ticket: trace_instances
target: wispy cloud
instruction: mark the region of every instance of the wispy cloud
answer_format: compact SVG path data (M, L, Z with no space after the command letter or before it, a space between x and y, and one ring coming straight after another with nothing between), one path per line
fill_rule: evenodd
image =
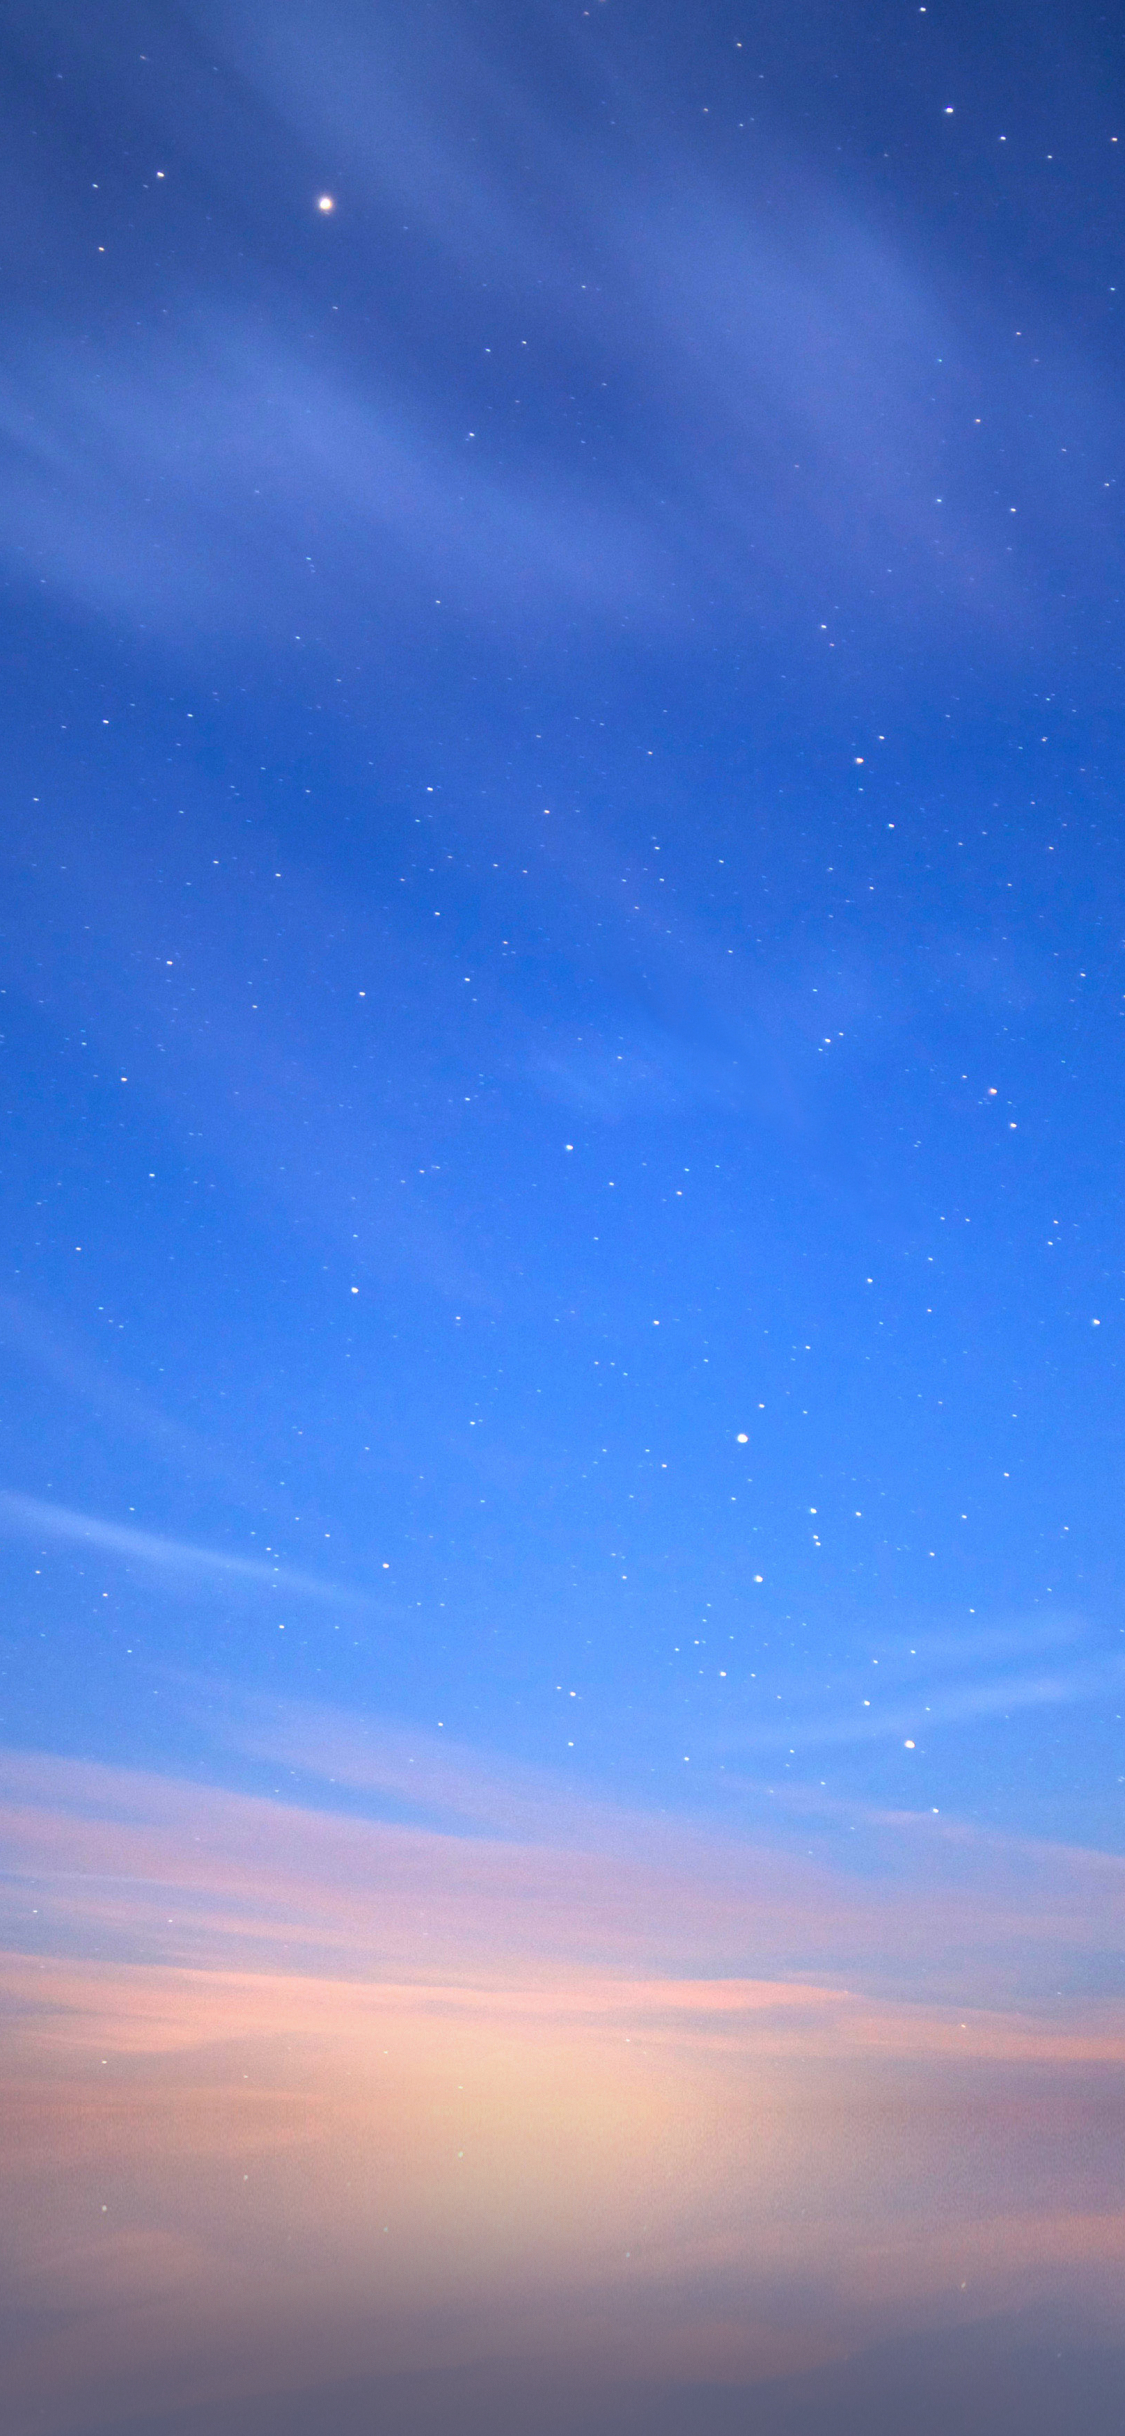
M795 1748L816 1749L890 1739L913 1738L920 1746L927 1733L943 1727L1004 1716L1020 1710L1084 1703L1120 1696L1125 1684L1125 1663L1108 1656L1077 1668L1011 1676L985 1682L969 1678L908 1702L877 1704L859 1695L848 1709L812 1711L788 1704L783 1719L745 1728L731 1746L748 1752Z
M546 465L502 477L474 458L476 437L459 413L436 424L424 398L378 391L356 369L312 367L292 348L283 328L251 335L202 301L175 334L103 353L96 375L65 346L30 340L18 374L0 393L0 430L8 443L5 552L26 577L57 587L74 602L110 615L125 613L184 638L220 606L225 626L249 627L287 645L359 611L379 618L411 604L417 614L473 607L473 615L649 612L660 586L653 541L612 496L579 487Z
M942 277L932 232L823 180L819 162L782 154L760 129L730 192L653 83L644 153L577 106L565 143L551 105L553 77L586 84L580 47L556 24L542 81L516 73L487 23L450 4L423 39L414 20L334 4L312 24L303 10L209 10L207 39L241 83L259 174L224 187L208 79L198 80L199 128L187 151L258 270L253 317L237 312L225 285L167 288L130 336L31 328L15 340L0 404L7 565L103 617L124 615L182 639L237 627L277 642L340 631L341 619L465 618L526 628L579 614L606 629L687 634L723 603L768 601L818 625L844 598L867 618L907 617L935 635L953 615L998 643L1035 622L1028 566L1057 568L1076 547L1075 497L1066 451L1104 454L1120 434L1119 413L1091 362L1040 345L1034 372L995 356L992 299ZM358 221L386 247L408 244L410 310L395 303L396 280L365 296L362 326L341 311L328 341L308 342L305 284L271 260L280 159L286 216L298 191L312 203L313 162L337 164L341 228ZM1012 556L1005 449L1018 431L1026 534L1018 567ZM499 387L483 401L479 370L490 363ZM987 389L987 431L973 412Z
M877 1657L855 1662L828 1686L793 1676L762 1680L756 1696L744 1699L744 1721L724 1747L749 1753L838 1747L887 1740L907 1740L921 1748L929 1732L1036 1709L1119 1700L1125 1690L1125 1658L1117 1648L1095 1645L1088 1624L1063 1612L1056 1617L949 1634L920 1630L912 1646L883 1639Z
M568 1779L389 1722L293 1702L230 1700L211 1768L244 1757L268 1763L273 1783L268 1797L9 1751L0 1776L8 1854L9 1923L38 1919L37 1936L80 1951L95 1929L103 1951L194 1964L233 1964L243 1953L315 1970L350 1951L353 1969L434 1979L595 1966L613 1975L737 1977L790 1978L979 2002L981 1990L1056 1991L1079 1956L1084 1984L1113 1983L1125 1890L1125 1866L1114 1855L985 1838L938 1816L827 1816L811 1852L811 1811L797 1837L773 1804L736 1832L740 1789L729 1770L723 1822L650 1812L599 1798Z
M366 1607L371 1603L368 1594L288 1566L278 1560L247 1557L157 1535L123 1524L113 1523L48 1502L0 1490L0 1529L41 1542L68 1542L101 1550L141 1569L185 1582L215 1579L347 1607Z

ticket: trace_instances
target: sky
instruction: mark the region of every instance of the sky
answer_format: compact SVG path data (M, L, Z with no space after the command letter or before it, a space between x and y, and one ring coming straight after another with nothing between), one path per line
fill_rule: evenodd
M0 1750L4 2173L0 2340L14 2436L434 2436L455 2416L471 2436L924 2436L1116 2428L1123 2357L1125 1964L1122 592L1125 585L1125 44L1098 8L771 0L176 0L9 0L0 41L6 340L0 380L0 617L5 671L0 886Z

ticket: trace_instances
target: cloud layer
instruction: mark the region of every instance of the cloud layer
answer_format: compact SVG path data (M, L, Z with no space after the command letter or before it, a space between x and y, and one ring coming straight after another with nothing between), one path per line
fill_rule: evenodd
M181 2397L203 2413L244 2394L505 2358L537 2373L564 2355L585 2376L751 2379L808 2367L882 2331L930 2320L972 2293L974 2314L1059 2292L1102 2311L1125 2254L1118 2115L1125 2023L1117 2003L1019 2006L876 1992L896 1945L938 1949L947 1982L965 1974L959 1938L1065 1939L1044 1890L1084 1890L1115 1873L1094 1856L1023 1854L1024 1901L996 1855L977 1854L976 1882L877 1886L595 1805L395 1734L294 1710L257 1719L257 1748L398 1791L416 1758L424 1803L489 1819L489 1833L393 1825L30 1755L5 1759L7 2065L4 2086L12 2428L71 2430Z

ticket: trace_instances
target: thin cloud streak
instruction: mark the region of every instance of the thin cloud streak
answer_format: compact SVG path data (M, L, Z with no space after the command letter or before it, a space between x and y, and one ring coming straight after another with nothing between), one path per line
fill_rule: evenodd
M1089 1702L1119 1694L1125 1679L1125 1663L1109 1657L1070 1672L1016 1677L984 1683L968 1680L890 1710L860 1714L790 1715L776 1724L742 1732L724 1748L749 1752L797 1748L840 1747L880 1740L910 1738L920 1745L929 1731L1021 1710Z
M156 346L104 354L95 386L65 351L29 347L17 381L0 390L0 424L12 461L5 489L7 561L27 578L50 582L73 602L106 615L128 614L182 639L219 605L225 627L292 643L358 609L378 619L411 601L417 615L442 607L529 618L575 614L650 617L666 580L654 538L624 516L619 502L542 465L503 478L472 462L472 434L432 431L424 398L375 394L359 377L302 363L282 327L253 339L229 323L218 305L199 301L189 313L190 337L165 335ZM315 559L304 546L311 525L318 535Z
M222 1579L349 1608L367 1608L372 1602L361 1593L284 1565L246 1558L145 1532L131 1526L108 1523L95 1517L12 1492L0 1491L0 1529L31 1538L75 1543L97 1548L163 1574L186 1580L208 1578Z
M332 1786L398 1798L433 1815L445 1827L468 1824L518 1840L653 1849L655 1823L646 1819L641 1827L627 1809L593 1797L581 1783L569 1788L547 1769L494 1758L450 1736L407 1726L382 1716L362 1717L336 1707L283 1698L239 1697L216 1681L199 1684L202 1713L230 1750L283 1765L316 1786L321 1801ZM661 1849L675 1839L656 1830L655 1839ZM185 1684L190 1702L194 1685Z

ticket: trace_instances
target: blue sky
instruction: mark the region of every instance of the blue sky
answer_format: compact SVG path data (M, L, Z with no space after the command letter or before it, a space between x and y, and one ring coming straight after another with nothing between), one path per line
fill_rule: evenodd
M310 1918L337 1899L303 1835L410 1833L437 1891L481 1840L612 1870L643 1848L697 1892L711 1927L656 1940L665 1973L830 1983L887 2004L1119 2004L1123 1639L1120 1195L1125 1014L1121 927L1122 56L1094 10L636 5L132 6L11 8L0 85L10 289L0 407L0 602L7 662L1 1026L7 1151L0 1225L0 1725L20 1817L56 1816L61 1895L31 1829L7 1940L58 1965L113 1952L138 1971L229 1965L214 1883L195 1885L185 1787L220 1841L271 1804ZM138 1888L179 1849L188 1909L81 1927L64 1890L102 1813L165 1839L126 1871ZM485 1877L460 1899L460 1969L546 1969L534 1932L497 1929ZM642 1969L595 1888L549 1967ZM790 1872L791 1918L728 1916L714 1886ZM838 2344L887 2330L840 2301ZM1017 2267L988 2305L1027 2300Z

